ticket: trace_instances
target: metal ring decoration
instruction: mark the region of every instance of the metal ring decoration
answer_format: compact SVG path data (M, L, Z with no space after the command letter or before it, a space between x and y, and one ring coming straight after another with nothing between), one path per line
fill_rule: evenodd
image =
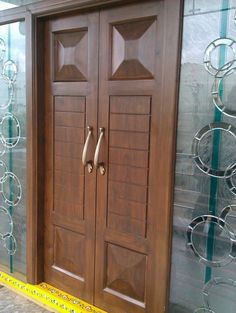
M2 157L5 153L6 152L5 148L2 143L0 139L0 157Z
M203 162L201 157L199 154L199 149L201 140L209 133L215 130L221 130L226 132L233 136L236 140L236 127L230 124L222 122L217 123L216 121L216 123L212 123L204 127L200 130L198 131L194 137L192 144L192 152L193 158L197 167L203 172L208 175L214 177L222 178L226 178L232 176L234 172L234 166L233 168L229 166L225 170L221 170L213 169Z
M219 76L216 75L212 88L212 96L214 105L224 114L231 117L236 118L236 110L233 110L226 107L226 106L223 102L221 97L220 88L221 84L226 77L226 76L236 73L236 61L234 61L233 64L232 68L228 69L223 75L220 79ZM230 62L231 64L232 66L232 62Z
M3 117L0 123L0 139L3 145L7 148L11 148L15 147L18 143L20 139L21 133L20 123L19 122L17 118L11 113L7 112ZM10 119L15 123L17 131L17 136L15 137L6 138L3 134L3 124L6 119Z
M207 283L204 287L202 293L203 291L203 299L206 307L210 309L211 306L210 305L209 297L211 288L215 287L213 286L218 286L220 285L232 287L236 288L236 281L232 280L233 279L228 279L219 277L215 277Z
M10 60L8 60L4 62L2 70L2 75L4 79L13 83L16 81L18 70L17 66L14 61ZM9 75L9 73L12 73L12 75Z
M228 177L226 177L226 183L228 187L232 194L234 194L236 197L236 187L233 182L233 178L236 173L236 163L233 164L229 166L232 170L232 168L234 169L232 175Z
M4 168L3 169L3 174L4 175L0 176L0 183L2 183L6 176L6 172L8 172L8 170L6 165L1 159L0 162L0 167Z
M233 63L236 58L236 41L230 38L218 38L210 43L206 49L204 55L204 62L205 68L210 74L214 76L218 75L218 77L222 77L224 75L225 71L229 70ZM220 69L213 66L211 60L211 55L214 50L221 45L224 45L232 49L234 56L233 60L230 62L229 62Z
M210 267L219 267L224 266L232 262L236 257L236 239L233 231L232 231L230 226L222 219L218 217L211 215L202 215L193 219L189 225L187 229L187 245L191 248L195 255L199 258L200 262ZM229 239L229 240L231 244L231 249L227 257L221 260L215 261L209 260L200 254L194 245L193 240L193 235L195 228L201 224L208 223L210 222L219 227L222 233L222 231L224 231Z
M4 79L3 81L5 85L8 90L8 96L7 101L0 100L0 109L4 109L8 108L11 103L12 103L14 96L14 87L13 83L9 80L7 80L2 76L3 80Z
M206 308L202 307L204 308L199 308L194 311L194 313L216 313L214 311L208 308Z
M0 39L0 62L2 62L4 58L6 50L6 46L5 42L1 37Z
M11 216L6 208L2 206L0 206L0 217L3 213L5 215L8 220L8 224L9 228L5 233L1 231L1 227L0 230L0 239L2 239L2 240L7 236L12 234L13 230L13 221Z
M10 234L9 234L3 238L3 243L4 241L3 245L5 249L6 248L9 255L14 255L16 253L17 247L16 239L15 239L14 235Z
M4 200L6 204L10 205L11 206L15 206L20 202L22 195L22 189L21 184L18 178L14 173L10 172L7 172L6 171L4 180L2 182L2 188L1 193ZM17 190L18 188L18 193L16 194L15 199L11 200L12 199L8 199L7 195L6 195L4 190L4 186L7 182L8 178L12 178L14 180Z
M229 214L233 212L236 212L236 205L229 205L223 208L219 217L226 222L226 219ZM232 236L234 236L234 232L233 231ZM236 218L236 213L235 216Z

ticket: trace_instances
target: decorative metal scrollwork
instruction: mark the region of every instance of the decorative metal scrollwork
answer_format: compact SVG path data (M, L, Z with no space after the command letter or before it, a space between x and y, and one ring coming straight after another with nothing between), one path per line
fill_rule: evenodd
M231 176L226 178L226 183L228 187L228 188L231 192L233 194L236 196L236 187L233 181L234 178L236 173L236 163L232 164L231 163L230 167L235 169L233 171L233 172Z
M1 159L0 162L0 168L4 169L2 171L1 170L2 174L0 174L0 183L4 182L3 181L6 177L6 173L8 170L6 165Z
M0 139L3 145L7 148L12 148L16 146L20 140L21 132L20 124L17 118L11 113L7 112L3 117L1 121L0 122ZM4 122L9 122L11 119L11 122L15 124L16 132L16 136L12 137L5 137L3 129L4 129Z
M11 60L8 60L4 62L2 70L2 74L3 78L9 82L10 83L15 83L18 71L15 62Z
M212 89L212 94L213 102L218 109L224 114L231 117L236 118L236 109L234 110L229 108L224 104L221 93L220 89L226 77L233 74L236 74L236 61L232 62L234 63L230 62L230 68L226 71L224 73L221 78L220 76L216 74Z
M224 266L232 262L236 257L236 239L233 231L229 225L221 218L211 215L201 215L192 220L187 229L187 245L191 248L195 255L199 258L200 262L208 266L213 267L217 267ZM209 230L211 226L221 234L223 233L227 238L229 243L230 249L225 257L215 260L210 260L199 252L194 243L193 236L195 230L201 225L202 225Z
M203 297L206 308L210 309L213 306L211 306L209 298L210 292L213 287L222 285L225 286L236 288L236 281L232 280L233 279L228 279L220 277L215 277L206 284L203 289ZM236 292L236 289L235 290Z
M0 110L6 110L13 102L15 93L14 90L15 83L17 78L18 70L16 63L12 60L5 60L6 46L4 39L0 38L0 82L3 89L4 93L0 101ZM3 160L0 160L0 168L1 172L0 177L0 193L5 203L11 207L18 205L22 197L22 189L21 184L17 176L13 172L9 171ZM19 121L12 113L6 112L0 120L0 158L4 155L7 149L12 149L18 144L21 134L21 130ZM17 249L17 245L15 237L13 234L13 223L12 216L8 210L4 207L0 207L0 240L7 251L9 255L14 255ZM6 135L5 125L8 129L9 125L13 128L13 136Z
M0 207L0 218L1 222L0 227L0 239L2 239L2 240L7 236L12 234L13 232L13 223L12 218L8 211L5 207L1 206Z
M236 57L236 41L230 38L218 38L209 44L205 51L204 56L204 64L206 69L211 75L221 77L225 74L225 72L229 70L232 66ZM212 52L218 47L223 45L230 48L231 48L232 51L234 56L232 60L224 65L223 67L216 68L212 63L211 58Z
M6 172L5 175L5 177L2 182L2 188L1 193L4 200L6 204L7 204L10 206L15 206L20 202L22 195L22 189L21 184L18 178L14 173L10 172ZM5 190L7 184L7 186L10 186L11 190L10 189L10 194L9 196ZM16 194L13 195L13 190L17 190Z
M1 37L0 39L0 61L1 63L4 59L6 50L6 46L4 41Z
M230 124L221 122L222 123L212 123L204 127L200 130L197 133L194 137L192 144L192 154L196 165L201 171L210 176L221 178L226 178L232 176L234 173L235 168L234 166L230 167L230 166L223 170L214 169L205 164L200 155L200 143L201 141L206 135L215 130L221 130L226 132L231 135L236 139L236 128Z
M199 308L195 310L194 313L216 313L212 310L207 308Z
M15 239L14 235L10 234L6 236L5 236L3 240L3 243L4 249L5 247L9 255L14 255L16 253L17 247L16 239Z

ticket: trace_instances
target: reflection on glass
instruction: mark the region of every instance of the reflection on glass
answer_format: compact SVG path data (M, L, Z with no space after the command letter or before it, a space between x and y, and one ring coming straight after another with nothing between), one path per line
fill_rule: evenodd
M171 285L169 313L236 313L236 300L235 296L236 286L236 209L236 102L236 0L215 0L211 1L197 0L185 0L185 8L180 87L178 125L173 230Z
M26 199L26 148L26 97L25 74L25 46L24 21L0 26L0 117L0 269L13 273L26 274Z
M25 5L33 3L43 1L41 0L1 0L0 3L0 11L13 8L16 7Z

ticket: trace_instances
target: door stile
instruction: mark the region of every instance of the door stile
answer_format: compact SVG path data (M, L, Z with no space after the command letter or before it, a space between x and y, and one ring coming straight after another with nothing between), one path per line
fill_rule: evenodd
M96 253L95 282L95 305L108 311L117 313L166 312L168 289L171 238L170 231L172 205L173 161L175 143L176 111L176 91L180 13L180 1L153 1L101 11L100 19L99 88L99 106L98 127L102 127L106 130L100 152L100 162L104 162L106 173L102 176L99 170L97 174Z
M97 102L98 70L97 66L98 52L98 24L99 16L97 12L75 16L65 17L54 19L46 23L47 27L46 33L46 71L45 122L46 169L45 192L45 281L72 294L93 303L94 282L95 207L96 172L88 173L88 167L82 166L82 154L87 134L87 126L92 126L93 132L89 142L86 160L92 160L96 141L97 117Z

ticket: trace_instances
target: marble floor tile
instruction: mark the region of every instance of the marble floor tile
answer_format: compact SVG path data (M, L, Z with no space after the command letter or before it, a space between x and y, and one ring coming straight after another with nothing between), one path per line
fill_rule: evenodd
M27 299L17 294L5 287L0 286L0 312L3 313L47 313L51 312L45 309L46 308L41 307Z

